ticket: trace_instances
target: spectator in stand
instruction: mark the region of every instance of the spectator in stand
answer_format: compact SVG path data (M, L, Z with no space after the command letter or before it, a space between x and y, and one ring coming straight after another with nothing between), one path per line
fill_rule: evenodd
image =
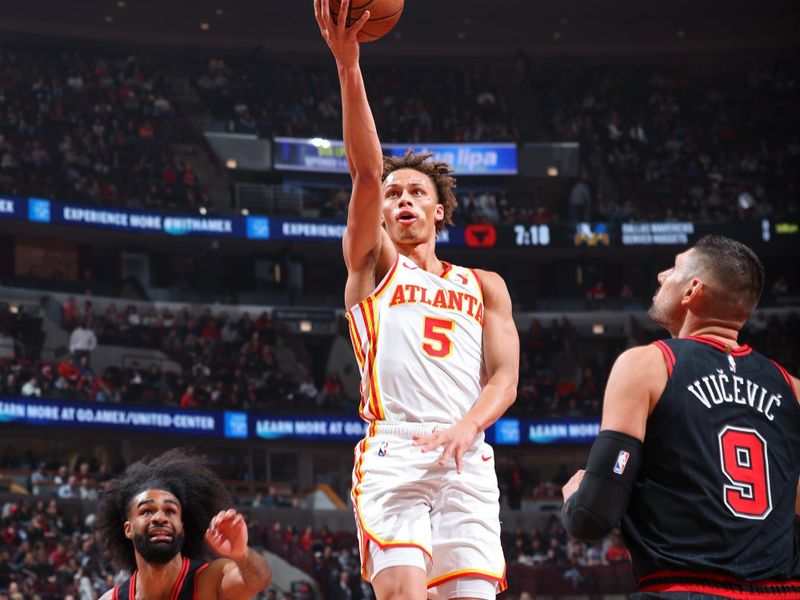
M339 575L336 585L334 585L329 597L332 600L350 600L354 598L353 592L351 588L350 577L350 573L346 570L342 570Z
M45 462L40 462L30 476L30 484L29 488L32 494L37 495L40 493L40 485L46 482L50 479L45 470L46 466Z
M603 281L598 280L587 292L586 296L588 300L592 301L594 303L602 303L607 297L607 293L605 289Z
M0 394L10 396L17 396L20 392L20 388L17 383L17 379L15 373L8 373L0 382Z
M605 553L605 558L610 563L628 561L630 561L630 554L623 542L621 536L618 531L614 530L610 535L610 540Z
M87 357L90 362L91 353L97 346L97 339L94 331L87 326L86 318L80 320L78 325L72 332L70 336L69 346L69 350L76 361L80 361L81 357Z
M313 379L310 375L307 375L297 388L297 398L304 404L315 405L319 391L314 384Z
M569 193L568 203L570 220L576 222L581 222L586 220L591 204L591 194L589 186L589 173L585 170L581 172L580 177L573 185Z
M789 288L787 280L785 274L780 274L776 280L773 283L771 287L771 294L774 299L779 301L783 299L789 292Z
M317 397L317 401L319 409L340 409L345 400L343 384L338 374L331 371L325 381L322 390Z
M66 499L79 498L80 494L76 475L69 475L66 483L60 485L57 492L59 498Z
M70 296L64 302L62 306L62 327L67 330L71 330L78 325L80 314L80 310L74 297Z
M528 478L519 460L515 457L512 461L511 467L506 476L505 487L508 507L513 510L519 510L521 507L521 503L524 490L524 485Z
M31 376L28 380L22 387L20 392L22 396L29 397L41 397L42 391L38 380L35 376Z
M181 398L179 406L182 408L198 408L199 404L198 400L195 396L194 387L190 385L186 389L184 393Z
M620 299L625 306L630 305L634 300L634 293L632 288L628 282L625 282L620 289L619 296Z

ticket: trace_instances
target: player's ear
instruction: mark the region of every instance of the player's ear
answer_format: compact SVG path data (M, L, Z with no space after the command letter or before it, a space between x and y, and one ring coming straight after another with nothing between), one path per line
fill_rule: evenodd
M443 204L439 203L436 204L435 213L435 222L439 222L444 220L444 208Z
M697 278L693 278L688 281L683 293L681 300L681 304L685 306L695 303L702 298L703 294L706 290L705 286L701 280Z
M129 539L133 539L133 528L132 523L128 520L126 520L123 525L125 537Z

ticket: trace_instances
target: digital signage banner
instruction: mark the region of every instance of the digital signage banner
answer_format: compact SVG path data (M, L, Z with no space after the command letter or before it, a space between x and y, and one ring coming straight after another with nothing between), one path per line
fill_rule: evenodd
M253 415L251 422L251 438L273 440L281 439L304 440L357 441L363 438L366 430L367 424L359 418L335 417L262 415Z
M250 414L239 411L197 410L58 401L42 399L0 396L0 425L7 423L37 426L50 426L148 433L162 433L236 439L356 442L364 437L368 425L356 416L287 415L258 413ZM591 443L599 432L599 420L585 419L538 421L502 418L486 431L487 442L499 445L514 445L576 443Z
M602 222L558 223L521 223L506 225L483 223L449 227L438 235L437 242L441 246L482 248L554 248L642 246L686 246L711 233L723 234L748 244L794 244L800 236L800 225L792 221L773 222L764 220L736 223L650 222L606 223ZM23 221L45 225L54 224L78 227L105 229L136 234L145 233L184 237L202 236L256 240L289 240L315 242L341 242L346 226L344 222L283 218L264 216L177 214L82 205L30 197L0 196L0 223L5 219Z
M432 160L445 162L453 168L455 175L517 175L517 149L515 144L507 143L488 143L486 144L429 144L425 145L401 144L383 144L384 151L393 156L403 156L410 147L417 153L425 153L429 152L433 154Z
M523 442L541 445L561 443L580 444L592 443L599 433L601 422L597 419L574 419L570 420L556 419L557 420L526 421L522 422Z
M227 429L230 437L241 437L241 425L243 415L246 424L247 415L243 413L224 413L220 411L203 411L126 406L103 404L66 402L29 398L0 397L0 423L15 423L39 426L63 426L102 429L117 429L131 431L175 433L179 434L224 437Z
M0 196L0 219L7 218L18 220L22 220L26 219L26 207L24 199L8 196Z
M394 156L402 156L410 148L418 153L431 151L434 160L446 162L452 166L456 175L513 175L517 173L517 146L512 143L493 143L479 144L385 144L381 147L386 154ZM349 173L343 142L339 140L291 138L279 137L274 139L273 152L275 169L329 173Z

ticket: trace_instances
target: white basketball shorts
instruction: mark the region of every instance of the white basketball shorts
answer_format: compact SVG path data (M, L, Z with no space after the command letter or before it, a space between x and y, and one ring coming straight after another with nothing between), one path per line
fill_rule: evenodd
M352 496L360 543L363 577L369 582L374 572L369 545L373 544L383 550L390 548L418 548L425 554L428 589L458 578L474 578L494 582L498 592L505 590L505 563L500 540L499 493L492 449L481 436L463 456L461 474L457 473L454 462L440 467L441 449L424 453L411 442L414 435L423 435L449 426L412 423L393 423L383 421L372 423L365 438L356 446Z

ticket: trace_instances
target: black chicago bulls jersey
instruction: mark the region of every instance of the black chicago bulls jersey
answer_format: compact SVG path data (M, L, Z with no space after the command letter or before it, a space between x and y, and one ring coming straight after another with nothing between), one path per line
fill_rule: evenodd
M204 561L191 561L184 556L182 563L181 569L170 596L170 600L197 600L197 593L195 580L197 575L209 565ZM112 600L135 600L136 580L137 573L135 570L130 578L115 587L112 596Z
M795 501L800 473L800 407L791 379L783 368L746 346L734 349L710 338L693 337L655 342L664 355L670 375L666 388L648 420L641 469L622 525L641 590L705 591L715 593L707 584L734 591L767 591L766 599L776 593L800 594L800 550L794 531Z

